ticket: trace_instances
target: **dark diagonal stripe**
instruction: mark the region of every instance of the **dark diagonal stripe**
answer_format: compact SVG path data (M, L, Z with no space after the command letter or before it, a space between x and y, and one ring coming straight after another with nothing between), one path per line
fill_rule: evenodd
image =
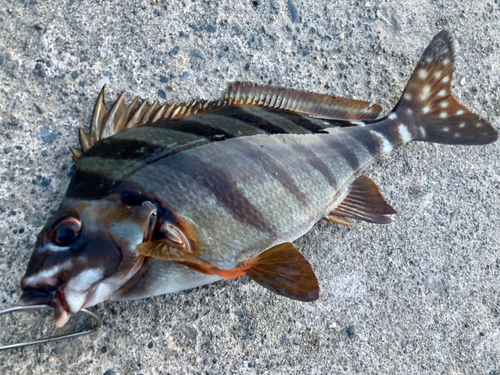
M358 170L360 165L358 158L354 152L350 150L348 146L341 142L337 140L327 138L326 142L332 150L336 151L339 154L347 161L349 165L352 169L354 171Z
M401 137L397 127L398 122L395 122L399 120L394 120L386 119L378 124L377 131L381 134L394 146L398 145L402 143Z
M372 134L367 127L353 127L348 129L347 128L345 134L355 142L359 142L363 147L365 147L372 157L377 156L380 152L382 144L381 140L377 137Z
M275 179L304 207L308 207L308 198L299 188L294 181L285 170L278 166L267 153L263 152L258 146L246 149L245 153L253 163L259 165L270 175Z
M334 125L330 125L321 126L308 119L306 115L302 115L294 112L276 109L265 109L271 112L282 116L290 121L303 128L303 129L312 133L327 133L325 129Z
M139 161L144 160L145 163L149 163L151 159L155 160L159 158L171 155L177 152L175 149L171 149L156 145L152 145L146 142L142 141L133 140L110 137L103 140L87 151L84 155L84 157L99 157L117 160L135 160Z
M254 127L260 129L264 131L268 134L278 134L287 133L287 131L282 128L277 124L273 124L273 123L261 117L246 111L245 108L252 108L250 107L240 106L236 106L232 105L213 112L211 113L219 115L224 115L228 117L236 119ZM206 113L210 115L210 112Z
M241 191L233 179L222 170L211 165L196 157L181 153L176 155L175 163L169 163L169 169L176 173L189 176L194 177L198 185L210 191L223 206L239 221L250 225L260 230L265 231L269 230L261 214L246 197Z
M309 165L323 175L323 177L327 180L331 187L335 189L337 188L337 181L335 177L329 168L316 154L306 147L301 145L296 144L291 147L296 151L298 157L305 157Z
M101 199L107 195L120 191L130 190L133 191L141 191L140 187L130 182L125 182L117 181L95 174L95 173L83 171L77 168L70 182L68 189L66 193L66 197L78 199Z
M191 134L206 138L212 141L222 141L226 139L233 138L233 135L223 130L209 125L205 123L201 123L194 120L197 117L195 116L168 121L155 123L155 127L163 128Z

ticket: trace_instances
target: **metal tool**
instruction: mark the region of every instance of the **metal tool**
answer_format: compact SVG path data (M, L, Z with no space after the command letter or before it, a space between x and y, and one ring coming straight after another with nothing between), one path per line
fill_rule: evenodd
M68 339L89 334L93 332L98 330L102 325L102 321L100 317L93 312L86 309L79 310L84 313L93 318L96 324L92 329L82 331L68 334L56 336L30 341L0 346L0 351L5 350L24 347L33 345L42 344L55 341ZM0 315L17 312L31 311L35 310L50 309L51 307L47 305L34 305L32 306L18 306L10 308L0 311Z

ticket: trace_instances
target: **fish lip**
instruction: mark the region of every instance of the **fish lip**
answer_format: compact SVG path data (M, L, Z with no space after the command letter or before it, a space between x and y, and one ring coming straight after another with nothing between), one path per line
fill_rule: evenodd
M32 288L24 288L20 298L16 304L16 306L23 306L42 305L46 305L50 306L52 301L55 299L56 290L42 291Z
M63 291L61 289L46 291L42 291L31 288L25 288L20 298L16 304L16 306L37 306L44 305L53 308L56 327L63 327L69 319L72 313L70 310Z

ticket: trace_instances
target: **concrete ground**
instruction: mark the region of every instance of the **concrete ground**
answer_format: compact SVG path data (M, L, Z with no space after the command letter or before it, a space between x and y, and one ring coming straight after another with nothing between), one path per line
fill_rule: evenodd
M0 374L394 374L500 374L500 176L500 143L475 148L413 143L381 159L366 172L400 213L395 223L384 227L357 221L352 229L321 223L296 243L316 271L323 292L317 302L305 304L278 297L245 278L220 282L194 290L127 303L103 303L93 308L105 321L99 332L78 339L0 353ZM389 109L396 103L423 49L440 29L449 29L455 37L458 57L453 92L465 105L495 123L500 115L500 5L498 1L390 0L350 1L260 0L230 1L0 0L0 309L13 305L20 296L19 284L39 231L63 198L73 165L67 146L77 144L77 128L89 124L94 101L103 82L109 82L108 101L113 101L122 90L145 98L183 101L195 98L219 98L230 82L245 80L373 101ZM46 315L0 318L0 339L5 342L12 331L26 339L30 334L54 333L53 322Z

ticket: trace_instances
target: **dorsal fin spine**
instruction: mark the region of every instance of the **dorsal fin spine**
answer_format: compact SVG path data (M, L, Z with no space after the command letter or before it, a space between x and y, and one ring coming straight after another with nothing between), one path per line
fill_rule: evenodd
M115 134L118 126L117 122L120 121L117 114L122 108L125 97L125 90L118 98L113 105L107 116L106 120L104 124L101 128L99 134L100 139L108 137Z

